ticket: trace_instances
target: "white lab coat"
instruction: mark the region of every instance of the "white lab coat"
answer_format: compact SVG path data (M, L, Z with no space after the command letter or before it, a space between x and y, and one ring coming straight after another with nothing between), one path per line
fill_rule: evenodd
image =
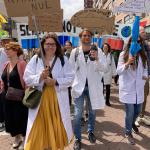
M72 50L69 61L74 69L75 74L75 78L72 85L72 94L73 98L78 98L82 93L85 87L86 79L88 79L88 84L90 100L91 101L92 109L99 109L104 108L105 104L105 102L103 94L103 87L101 79L102 81L103 72L107 70L107 66L106 57L103 55L102 54L100 50L98 50L98 53L99 61L90 61L89 57L86 64L84 54L81 46L80 45L78 56L76 62L75 60L76 48Z
M105 54L104 52L103 55L104 55L106 56L108 67L107 71L105 72L104 73L103 80L104 78L104 85L111 85L112 81L112 76L118 75L116 73L116 68L114 58L112 54L108 53L108 55L106 55Z
M68 88L71 84L73 80L74 76L73 72L69 64L69 62L67 58L65 58L65 64L62 68L61 62L59 58L58 57L53 68L52 73L54 79L56 79L59 84L60 85L55 87L57 95L59 107L61 115L62 121L64 125L67 135L69 142L73 136L72 126L71 122L70 111L68 93ZM43 64L41 59L38 59L37 64L36 61L37 55L34 55L27 65L25 70L24 77L25 82L27 85L28 86L37 86L40 91L43 87L43 82L39 83L40 75L43 70L44 69ZM37 108L33 109L29 109L28 121L26 137L25 143L26 143L30 132L33 124L37 115L39 109L40 103L39 106ZM51 61L50 64L52 63Z
M141 57L139 57L138 65L137 69L133 70L131 65L128 69L125 69L124 58L124 53L123 51L120 55L118 64L117 68L117 72L119 76L119 97L121 102L131 104L139 104L143 103L144 99L144 90L145 80L142 79L143 76L146 76L147 78L148 74L147 68L148 67L144 68L142 62Z

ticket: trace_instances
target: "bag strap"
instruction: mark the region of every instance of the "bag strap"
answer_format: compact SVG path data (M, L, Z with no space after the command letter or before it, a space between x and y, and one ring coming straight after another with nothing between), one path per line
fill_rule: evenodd
M55 57L50 68L49 69L49 75L52 79L53 78L52 75L52 70L54 66L57 59L57 56L55 56Z
M9 62L6 67L7 77L7 85L9 88L9 73L10 75L9 71L10 65Z
M112 58L113 56L111 52L110 54L110 61L111 61L110 65L112 65Z
M61 56L60 59L62 67L66 64L65 63L64 56Z
M54 66L57 59L56 55L55 57L50 68L50 71L51 73Z
M75 61L76 63L79 53L79 47L77 47L75 53Z

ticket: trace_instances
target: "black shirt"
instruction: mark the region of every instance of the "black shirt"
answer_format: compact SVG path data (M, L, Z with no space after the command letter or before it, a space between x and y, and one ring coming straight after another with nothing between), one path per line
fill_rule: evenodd
M90 50L88 51L83 52L84 54L85 62L87 63L88 58L89 56ZM86 82L85 86L88 86L88 81L86 77Z

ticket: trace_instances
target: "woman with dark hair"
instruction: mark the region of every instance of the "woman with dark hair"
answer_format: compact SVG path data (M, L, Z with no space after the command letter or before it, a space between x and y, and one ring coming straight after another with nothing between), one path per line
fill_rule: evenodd
M65 48L64 46L65 50L66 48L65 55L69 60L71 52L73 48L72 46L72 42L70 41L66 41L65 44ZM71 87L69 87L68 89L69 101L71 107L72 102L71 89Z
M71 41L66 41L65 44L65 50L66 48L65 56L69 57L68 58L69 60L71 52L73 48L72 49L72 45Z
M106 89L106 104L107 106L111 106L109 99L110 99L110 89L112 81L112 76L113 78L116 74L116 68L113 55L111 53L111 48L109 44L108 43L104 43L102 49L104 55L106 56L107 62L109 64L108 68L109 67L107 72L104 72L103 80L104 86Z
M6 132L10 133L12 137L16 137L14 139L13 148L18 148L19 150L23 150L24 144L24 139L26 132L27 122L28 114L28 110L22 103L23 95L22 98L20 100L14 99L11 98L13 97L7 97L7 93L8 93L10 87L13 88L21 90L24 90L25 88L25 84L23 80L23 76L26 64L27 63L23 60L19 60L19 56L24 53L23 52L19 44L15 42L11 42L5 45L5 50L9 61L6 64L3 71L2 76L2 80L4 84L5 106L4 112L5 120L5 124Z
M69 102L68 93L68 87L70 86L74 76L70 66L67 58L63 57L61 53L61 47L58 41L56 36L48 34L42 39L41 45L44 56L44 66L40 55L34 55L27 65L24 75L24 79L26 83L29 87L35 86L42 91L42 96L40 100L40 103L37 108L33 109L29 109L29 112L27 129L25 145L25 150L45 150L43 149L59 150L57 149L63 150L65 146L67 146L71 140L73 136L71 121L70 114ZM45 64L46 68L44 68Z
M130 37L130 39L124 51L120 54L117 70L117 72L119 76L119 93L120 101L125 104L125 110L126 114L125 121L125 135L130 143L134 145L136 143L135 142L132 135L132 128L134 132L137 133L139 132L138 128L135 125L135 121L141 111L143 100L144 102L144 88L145 82L148 76L147 67L147 59L144 50L144 46L143 41L141 37L139 37L138 41L139 45L140 43L141 49L135 56L131 56L130 51L130 47L132 39Z

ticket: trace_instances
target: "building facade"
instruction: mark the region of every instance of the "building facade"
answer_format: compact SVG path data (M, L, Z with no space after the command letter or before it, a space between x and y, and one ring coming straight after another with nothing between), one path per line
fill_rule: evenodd
M127 0L93 0L93 7L96 8L101 8L106 9L113 10L113 8L119 6ZM121 23L128 24L133 23L134 19L134 16L132 15L121 13L116 13L115 16L116 16L115 18L115 22L117 23ZM147 16L141 17L141 25L144 26L147 33L150 33L150 16L149 14L145 15Z
M93 8L93 0L84 0L84 6L85 10L87 8Z
M113 8L119 6L124 2L127 0L93 0L95 5L93 5L95 9L96 8L101 8L106 9L113 10ZM132 23L133 21L133 17L126 14L120 13L115 14L116 17L115 20L116 23Z
M96 8L100 8L98 9L102 8L107 1L108 0L93 0L93 7Z

